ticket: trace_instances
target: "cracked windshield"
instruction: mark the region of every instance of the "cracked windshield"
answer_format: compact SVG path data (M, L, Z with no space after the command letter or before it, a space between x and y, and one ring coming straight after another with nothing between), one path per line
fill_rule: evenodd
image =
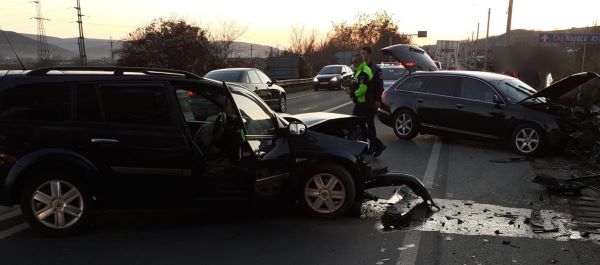
M0 265L208 264L369 265L460 264L600 264L600 23L600 1L464 0L394 1L390 0L304 1L233 1L2 0L0 11Z

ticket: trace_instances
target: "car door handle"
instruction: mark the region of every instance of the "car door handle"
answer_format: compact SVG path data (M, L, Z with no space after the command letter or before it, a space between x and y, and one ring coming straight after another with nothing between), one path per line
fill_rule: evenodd
M462 104L456 104L456 106L459 110L460 109L464 108L464 105Z
M113 139L97 138L93 138L90 140L92 143L109 144L114 144L119 143L119 140Z
M423 103L424 101L424 99L420 98L418 98L416 99L417 103Z

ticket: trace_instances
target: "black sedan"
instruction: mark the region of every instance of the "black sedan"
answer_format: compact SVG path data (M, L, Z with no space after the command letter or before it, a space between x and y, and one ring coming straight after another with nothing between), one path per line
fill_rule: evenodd
M211 71L203 77L226 82L238 83L249 90L255 93L265 101L271 109L280 112L286 112L287 107L286 94L284 89L276 84L276 80L270 78L260 70L252 68L230 68L226 69L222 69Z
M322 88L329 89L342 89L345 87L350 87L352 80L353 72L351 68L345 65L329 65L322 68L313 80L313 87L315 91L317 91Z
M578 126L577 118L573 106L561 104L557 101L561 96L575 89L580 85L598 77L597 73L579 73L561 80L538 92L520 80L507 76L493 73L466 71L432 71L430 72L416 72L402 79L384 92L378 116L383 123L393 128L394 133L401 139L411 139L419 133L450 135L497 140L508 140L515 151L523 155L532 155L539 154L549 147L561 146L567 142L568 135Z

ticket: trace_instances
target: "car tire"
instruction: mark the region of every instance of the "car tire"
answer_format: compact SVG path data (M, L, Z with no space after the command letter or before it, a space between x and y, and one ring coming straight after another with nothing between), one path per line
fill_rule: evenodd
M315 217L324 218L333 218L342 216L348 212L355 202L356 196L356 191L354 181L351 174L344 168L336 164L320 164L306 171L299 182L298 189L298 199L300 207L304 214Z
M21 189L20 198L22 215L33 230L43 235L55 237L60 237L72 235L89 226L93 210L93 202L92 195L88 187L81 178L77 177L68 170L60 169L45 169L36 170L29 173Z
M531 123L526 123L519 126L514 129L510 139L512 139L510 143L513 150L517 153L521 155L528 156L534 156L543 154L546 147L546 143L547 139L545 133L541 127L535 124Z
M415 114L409 110L399 110L393 114L392 128L396 136L401 139L411 139L415 137L419 132L419 124Z
M285 94L280 95L278 111L281 113L285 113L287 110L287 102Z

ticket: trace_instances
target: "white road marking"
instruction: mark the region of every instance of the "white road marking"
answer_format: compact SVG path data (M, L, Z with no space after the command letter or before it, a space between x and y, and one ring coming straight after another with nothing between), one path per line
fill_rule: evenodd
M304 97L312 95L318 94L318 92L314 92L312 93L308 93L306 94L293 97L288 97L287 100L291 100Z
M332 108L322 111L325 112L331 112L339 109L354 103L351 101L350 101Z
M3 239L7 237L29 228L29 225L25 223L23 223L16 226L10 228L6 230L0 232L0 239Z
M0 216L0 222L17 216L21 214L21 210L18 208L11 211Z
M421 235L421 231L412 231L408 231L404 237L402 245L406 246L414 243L415 247L400 252L397 263L395 264L400 265L416 264L417 257L420 244ZM424 185L427 189L431 189L433 185L435 176L437 169L440 154L441 146L441 142L439 137L437 136L432 148L423 180Z

